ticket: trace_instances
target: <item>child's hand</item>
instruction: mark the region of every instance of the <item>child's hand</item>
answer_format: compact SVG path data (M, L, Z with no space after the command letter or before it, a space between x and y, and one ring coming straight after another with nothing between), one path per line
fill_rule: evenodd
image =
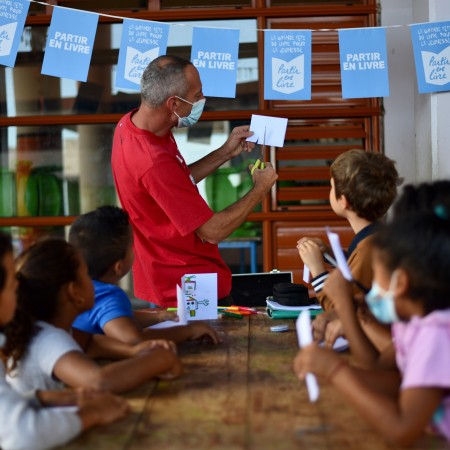
M187 325L190 333L189 340L194 340L201 339L205 338L211 340L215 344L222 342L222 341L216 331L204 322L193 322Z
M175 343L171 341L163 339L154 339L152 340L146 340L132 346L131 349L131 355L134 356L142 353L146 353L154 350L158 348L163 348L172 352L176 355L177 349Z
M110 423L126 416L129 411L129 404L124 398L104 392L104 393L97 392L96 394L89 392L84 395L79 392L79 399L78 403L79 407L79 415L83 423L83 429L87 429L95 425L101 425Z
M341 320L337 318L328 322L326 326L325 333L324 343L326 348L332 348L338 337L344 336L344 332L343 325Z
M354 311L353 291L352 284L344 278L340 270L336 269L330 273L325 282L323 289L323 291L328 298L332 301L334 307L338 312L346 308L351 307Z
M340 364L341 357L329 349L324 349L317 346L318 345L314 343L299 350L293 362L293 370L299 379L303 380L305 376L309 372L327 380L334 370L336 364Z
M179 322L179 316L178 316L176 311L170 311L164 310L166 311L161 311L159 314L160 322L169 321Z
M325 338L326 330L328 323L338 318L336 311L332 309L324 312L316 316L312 324L312 328L314 341L318 342L322 342Z
M40 390L36 391L36 396L42 406L70 406L78 404L78 399L79 395L78 390L69 389L65 389L60 391L48 391Z
M163 380L172 380L177 378L181 375L183 371L183 367L181 362L179 358L175 356L174 361L174 363L171 369L164 373L158 375L156 378Z
M152 344L150 347L151 350L158 348L163 348L167 350L171 351L175 354L177 353L177 349L176 345L173 341L164 339L156 339L148 341Z
M310 270L312 276L315 277L326 271L325 265L320 245L316 240L309 238L301 238L297 243L297 247L300 256L304 264L307 265Z
M311 241L315 243L319 248L322 253L326 252L327 250L327 248L322 239L315 237L304 237L300 239L297 242L298 245L305 241Z

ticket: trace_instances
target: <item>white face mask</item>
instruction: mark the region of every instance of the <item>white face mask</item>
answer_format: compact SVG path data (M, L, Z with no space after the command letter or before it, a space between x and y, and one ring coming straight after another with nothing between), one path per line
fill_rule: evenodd
M207 99L202 99L197 101L193 103L186 100L180 97L176 96L178 98L183 101L192 105L192 109L189 115L185 117L181 117L175 112L174 112L178 119L178 123L177 127L179 128L186 127L190 127L196 124L202 114L206 100Z
M365 298L368 306L371 312L377 320L383 323L388 324L400 321L395 308L394 292L397 282L398 272L394 272L392 275L389 288L386 292L378 283L374 281L371 289L367 294Z

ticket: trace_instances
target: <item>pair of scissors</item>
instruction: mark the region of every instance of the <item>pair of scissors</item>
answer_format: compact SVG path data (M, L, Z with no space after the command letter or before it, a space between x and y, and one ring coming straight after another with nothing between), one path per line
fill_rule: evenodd
M255 163L251 170L251 175L253 175L254 171L259 168L261 169L265 169L265 165L264 161L265 151L266 143L265 145L266 133L266 127L264 127L264 131L263 140L262 146L260 143L260 156Z

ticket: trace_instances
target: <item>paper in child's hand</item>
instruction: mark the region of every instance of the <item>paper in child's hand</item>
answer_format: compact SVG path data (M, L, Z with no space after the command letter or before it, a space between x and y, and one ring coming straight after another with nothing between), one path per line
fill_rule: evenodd
M309 267L306 265L304 265L303 272L303 281L306 283L310 283L311 276Z
M341 246L339 237L337 233L331 232L327 226L326 228L327 235L335 257L336 258L337 266L346 280L352 282L353 278L345 256Z
M304 347L311 344L313 340L311 325L310 312L306 310L302 311L296 321L296 327L299 344L300 347ZM320 389L317 380L314 374L308 372L305 377L310 402L314 402L318 400Z

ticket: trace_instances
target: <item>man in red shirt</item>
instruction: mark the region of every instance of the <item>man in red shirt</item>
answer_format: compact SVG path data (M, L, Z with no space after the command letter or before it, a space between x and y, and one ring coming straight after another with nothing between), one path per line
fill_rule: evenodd
M236 127L222 146L188 167L179 151L171 130L174 127L190 126L196 123L202 112L205 101L198 71L189 61L173 56L161 56L150 63L144 72L141 81L141 106L120 119L115 131L112 154L112 168L116 187L122 207L128 212L134 231L135 247L135 260L133 268L135 296L163 307L176 306L176 287L185 273L218 273L218 301L229 296L231 285L231 272L220 256L217 244L238 228L257 204L263 199L277 179L277 175L269 162L265 169L256 169L252 175L254 185L250 192L235 203L220 212L213 212L198 192L196 184L223 164L244 151L250 151L254 145L245 140L253 134L247 126Z

